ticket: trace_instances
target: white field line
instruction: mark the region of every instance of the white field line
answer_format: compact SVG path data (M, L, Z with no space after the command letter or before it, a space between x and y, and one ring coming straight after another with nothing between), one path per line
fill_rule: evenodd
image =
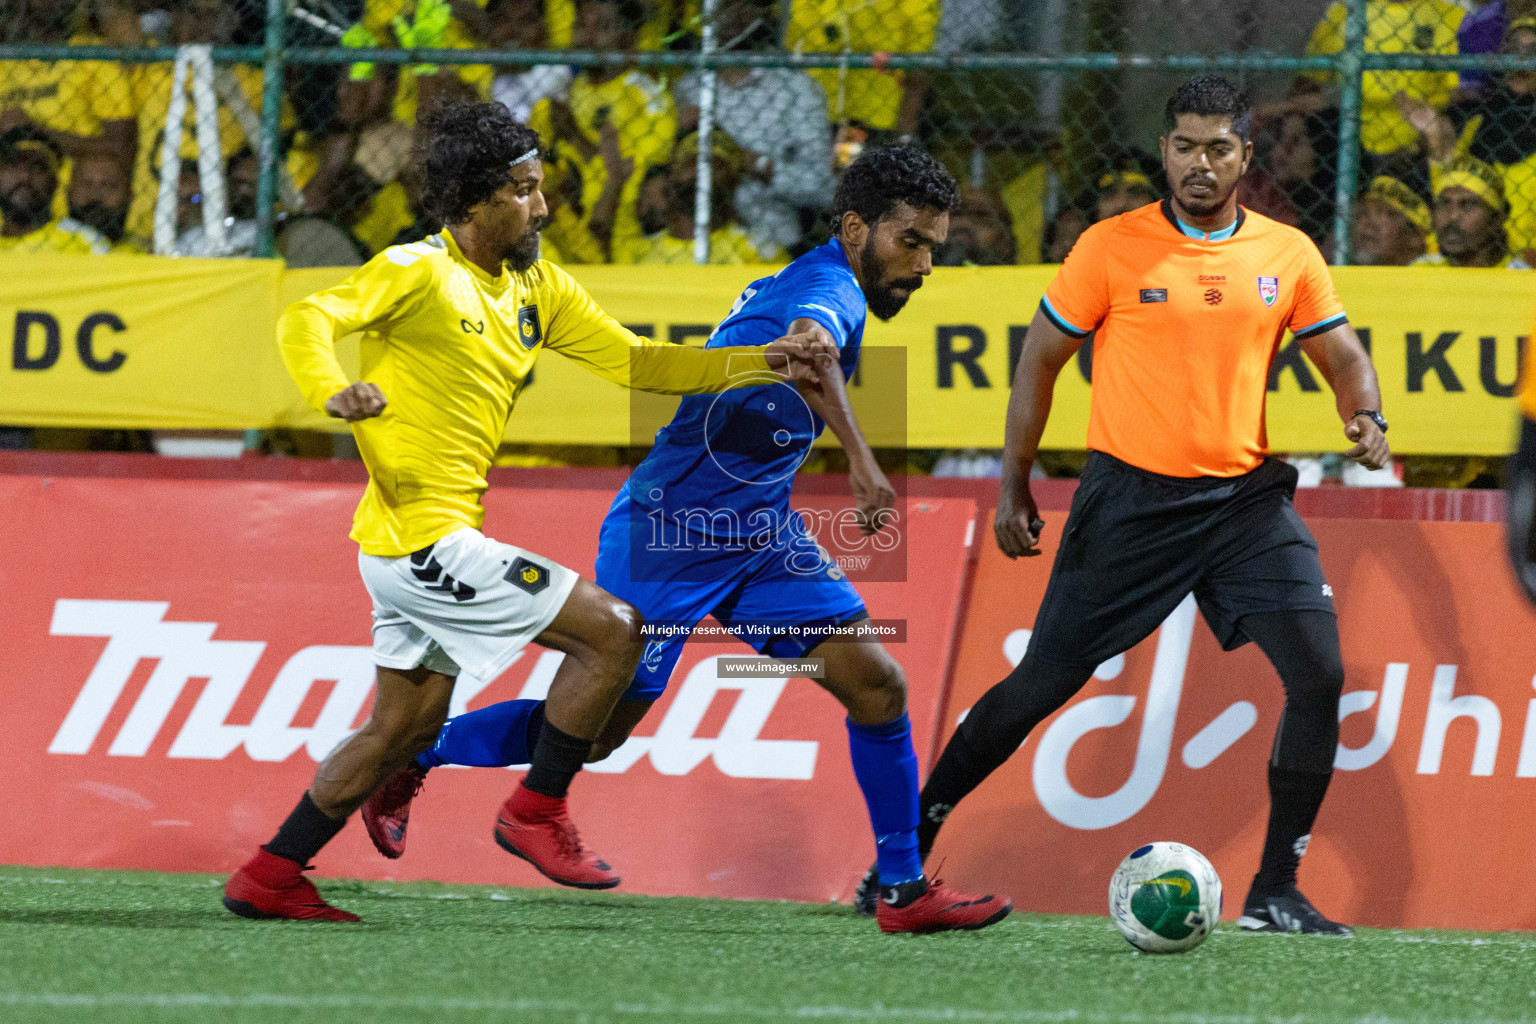
M1386 941L1397 943L1479 947L1488 946L1536 949L1536 932L1506 932L1472 936L1426 930L1414 932L1368 929L1363 936L1370 943ZM0 875L0 884L29 884L150 888L166 887L164 881L125 874L121 876L68 878ZM1014 928L1037 929L1081 930L1099 927L1108 932L1115 931L1107 918L1091 921L1058 916L1034 917L1025 915L1015 919ZM1235 938L1275 942L1342 942L1347 949L1354 944L1349 940L1323 939L1250 931L1238 928L1229 922L1214 933L1220 941ZM542 890L500 890L478 886L472 893L448 892L427 896L437 900L488 900L498 902L512 901L519 892L546 892ZM187 881L188 887L222 887L222 877ZM392 889L370 888L370 892L387 898L396 895ZM357 884L353 879L321 880L322 885L327 881ZM1376 1018L1366 1018L1366 1024L1375 1024ZM1089 1019L1067 1017L1063 1020ZM776 904L783 901L762 901Z
M903 1021L950 1021L983 1024L1320 1024L1318 1016L1162 1014L1121 1013L1079 1010L1028 1010L996 1011L911 1007L816 1005L772 1007L735 1004L650 1004L619 1001L609 1004L537 999L473 999L260 993L234 995L217 993L95 994L0 992L0 1007L92 1010L134 1008L177 1009L313 1009L491 1013L598 1014L621 1018L741 1018L794 1020ZM1400 1017L1374 1015L1334 1019L1340 1024L1528 1024L1533 1018L1445 1017Z

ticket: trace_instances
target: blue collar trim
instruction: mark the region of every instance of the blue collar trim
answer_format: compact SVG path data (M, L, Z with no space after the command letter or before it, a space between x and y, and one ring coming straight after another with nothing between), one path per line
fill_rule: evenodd
M1197 240L1215 242L1227 240L1233 236L1243 224L1246 212L1239 205L1233 223L1224 228L1208 233L1186 223L1174 213L1171 202L1165 199L1161 205L1165 218L1185 236Z

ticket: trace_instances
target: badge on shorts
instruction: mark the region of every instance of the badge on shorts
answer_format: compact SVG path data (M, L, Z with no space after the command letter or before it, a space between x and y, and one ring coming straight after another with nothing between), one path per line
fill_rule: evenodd
M518 309L516 318L519 342L526 348L531 349L539 344L543 340L539 315L536 305L526 305Z
M532 595L540 593L549 586L550 574L547 568L522 557L518 557L511 565L504 576L506 581Z
M1257 281L1260 296L1266 306L1273 306L1278 296L1278 277L1258 276Z

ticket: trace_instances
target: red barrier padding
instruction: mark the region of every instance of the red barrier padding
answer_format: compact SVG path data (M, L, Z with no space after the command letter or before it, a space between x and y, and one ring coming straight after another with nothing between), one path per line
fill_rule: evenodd
M368 602L346 532L361 489L357 484L83 477L0 476L0 498L7 510L0 616L6 621L7 669L0 677L0 703L7 708L11 813L26 826L0 830L0 863L228 872L268 838L310 781L317 759L361 719L372 688ZM638 730L643 738L576 780L573 811L590 841L637 892L817 900L846 895L874 853L868 821L848 760L843 710L810 680L720 680L712 657L751 651L733 643L689 646L668 693ZM317 860L325 875L536 885L540 876L494 846L494 813L519 776L499 769L444 769L433 773L412 823L410 847L402 861L384 861L354 822ZM907 622L906 642L890 648L906 670L918 750L931 747L975 512L970 499L931 499L908 509L907 582L860 584L873 616ZM590 577L609 491L501 487L488 494L487 533L554 558ZM559 656L532 647L482 692L456 692L456 709L543 692Z

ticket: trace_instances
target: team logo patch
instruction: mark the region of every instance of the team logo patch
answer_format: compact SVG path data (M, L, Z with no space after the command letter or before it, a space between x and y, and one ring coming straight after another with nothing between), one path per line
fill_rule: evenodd
M518 557L511 565L504 576L505 580L530 594L535 595L541 592L549 586L550 574L547 568L522 557Z
M1205 291L1203 297L1206 303L1213 306L1218 305L1223 301L1223 293L1218 289L1212 288Z
M1256 279L1260 296L1266 306L1273 306L1278 296L1278 278L1274 277L1260 276Z
M542 341L542 332L538 310L535 305L529 305L518 308L517 319L518 340L526 348L532 349Z
M1167 289L1156 288L1158 289L1140 289L1140 303L1167 303Z

